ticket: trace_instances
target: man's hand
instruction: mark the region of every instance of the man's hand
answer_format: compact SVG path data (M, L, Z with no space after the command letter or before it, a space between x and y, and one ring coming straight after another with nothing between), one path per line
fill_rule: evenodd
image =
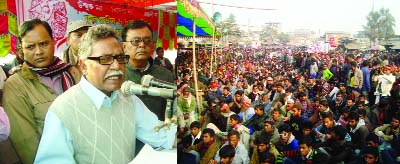
M185 113L184 116L184 120L190 119L189 118L189 113Z
M287 117L283 117L283 121L285 122L289 120L289 118Z
M179 134L183 135L185 133L185 129L186 128L182 127L180 128L179 129Z
M9 71L10 76L18 72L22 69L22 65L19 65L14 67L10 70Z
M379 131L375 133L378 137L382 137L381 138L385 136L385 134L381 131Z
M213 160L210 160L208 164L218 164L217 161Z

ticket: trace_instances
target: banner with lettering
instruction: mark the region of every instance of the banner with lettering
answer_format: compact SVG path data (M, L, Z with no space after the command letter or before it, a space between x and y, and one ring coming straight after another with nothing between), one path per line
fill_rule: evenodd
M39 18L48 22L52 26L53 34L56 44L56 55L60 56L66 47L66 40L65 35L68 22L76 20L85 20L89 25L104 24L109 24L115 27L120 34L123 27L129 22L133 20L145 20L150 24L153 30L153 37L157 39L159 24L159 11L143 8L135 7L133 3L125 4L114 3L89 0L66 0L62 1L54 0L16 0L17 2L18 24L22 24L23 20L28 20L34 18Z

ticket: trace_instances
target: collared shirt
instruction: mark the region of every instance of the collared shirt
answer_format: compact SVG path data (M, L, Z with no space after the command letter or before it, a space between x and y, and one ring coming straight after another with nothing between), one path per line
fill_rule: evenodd
M313 151L313 150L312 148L306 156L306 159L309 159Z
M243 112L241 112L238 114L239 116L242 120L242 122L245 122L251 118L255 113L254 108L252 107L250 107Z
M237 146L235 148L235 155L233 160L232 163L236 164L249 164L250 162L250 160L247 149L240 141ZM219 149L214 158L218 163L220 162L220 158L219 153L220 150ZM226 143L221 146L221 148L229 144L228 140Z
M43 132L35 160L35 163L74 163L74 147L72 139L68 129L63 124L53 111L51 109L51 105L46 116L44 129ZM136 130L137 138L143 142L159 149L172 149L173 144L175 139L176 125L172 124L169 129L161 129L158 133L153 130L155 125L160 125L161 121L157 120L157 118L136 96L132 95L132 100L136 108L134 109L136 114L133 116L136 121ZM81 78L79 84L84 93L88 95L98 111L101 107L112 110L112 102L117 99L120 93L117 91L113 91L110 97L107 96L95 87L84 78Z
M140 70L140 72L143 72L149 69L150 68L150 64L148 61L147 64L145 68L143 70L140 68L133 67L132 65L128 65L130 66L134 69L136 70Z
M196 139L201 139L201 131L194 137L192 134L191 137L192 138L191 147L193 145Z
M38 74L37 74L40 79L58 95L62 94L63 92L61 80L61 74L55 75L54 77L50 77L42 76Z

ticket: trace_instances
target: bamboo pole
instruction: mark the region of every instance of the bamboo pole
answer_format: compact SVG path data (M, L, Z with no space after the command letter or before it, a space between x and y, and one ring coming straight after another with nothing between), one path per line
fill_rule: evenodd
M213 77L212 76L213 65L214 49L215 32L215 28L213 28L212 35L212 41L211 54L210 65L210 69L209 78ZM212 0L212 12L214 15L214 1Z
M196 36L196 26L195 21L196 17L194 17L193 20L193 34L192 47L193 67L193 74L195 85L195 91L197 106L199 115L202 110L202 104L200 102L199 90L198 85L198 80L196 64L197 63L196 58L196 46L195 42Z

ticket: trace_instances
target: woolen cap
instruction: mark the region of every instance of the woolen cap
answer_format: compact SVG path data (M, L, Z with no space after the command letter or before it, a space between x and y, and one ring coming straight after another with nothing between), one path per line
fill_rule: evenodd
M68 23L66 32L65 36L68 36L70 33L80 29L84 27L91 27L90 25L86 24L86 22L82 20L75 20L77 21L73 21Z

